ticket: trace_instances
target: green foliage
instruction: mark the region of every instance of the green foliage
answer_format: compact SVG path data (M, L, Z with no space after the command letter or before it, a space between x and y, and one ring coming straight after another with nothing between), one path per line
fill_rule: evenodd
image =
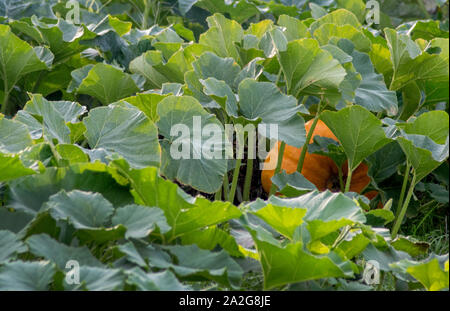
M80 22L72 22L64 1L16 1L0 3L0 290L193 290L211 284L227 289L381 289L388 285L366 285L361 275L369 261L376 261L386 279L425 290L448 290L448 247L437 247L435 226L442 229L448 206L449 103L448 40L448 5L438 0L433 12L428 12L416 1L381 1L381 25L366 23L364 1L327 1L324 7L309 1L222 0L158 1L80 1ZM278 133L260 133L262 141L274 139L295 147L308 149L309 155L330 157L339 168L346 164L347 191L359 165L366 164L371 182L362 193L320 191L299 172L276 171L272 179L278 195L266 197L260 188L258 167L264 159L231 158L252 153L250 134L244 126L278 125ZM321 119L339 140L318 136L307 142L305 120ZM81 284L69 284L64 280L69 260L78 261ZM180 146L188 149L188 158L172 156ZM238 129L235 136L224 130L229 123ZM361 194L376 190L376 197L371 201ZM251 272L244 267L259 267ZM250 286L250 278L259 283ZM426 241L415 238L420 234Z

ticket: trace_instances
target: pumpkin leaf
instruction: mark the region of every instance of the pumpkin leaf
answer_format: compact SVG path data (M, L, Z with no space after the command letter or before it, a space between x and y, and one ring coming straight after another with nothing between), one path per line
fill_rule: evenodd
M21 242L13 232L5 230L0 230L0 255L0 264L8 261L17 255L17 254L25 252L27 249L25 245Z
M46 70L50 68L53 55L47 50L46 54L42 54L44 51L42 47L38 47L34 48L26 42L14 35L8 25L0 25L0 65L1 63L0 76L4 88L2 92L9 93L20 78L34 71ZM47 61L42 57L50 56L50 62L45 62Z
M5 118L0 118L0 153L11 154L18 153L23 150L32 145L32 140L26 126L20 122L14 120L10 120Z
M159 146L157 129L154 123L147 118L143 112L135 108L130 109L112 105L107 107L99 107L91 110L88 116L82 120L86 127L86 131L85 135L92 150L103 148L109 154L116 153L124 158L134 167L140 168L148 166L159 166L160 160L160 146Z
M112 226L122 225L127 228L125 236L127 238L145 238L153 231L158 228L160 232L164 234L170 230L170 227L167 223L162 209L157 208L153 208L137 205L128 205L117 209L112 219Z
M227 139L224 138L224 131L220 122L203 108L197 100L192 97L184 96L169 96L161 101L158 105L157 109L159 117L158 126L160 133L167 139L162 145L164 150L163 155L163 170L166 175L207 193L211 193L217 191L222 184L223 177L227 169L227 161L224 155ZM209 125L211 132L201 130ZM179 127L178 132L173 130L175 125ZM182 150L178 151L181 145Z
M17 155L11 155L11 156L0 153L0 182L4 182L24 176L31 175L37 173L32 169L26 167Z
M288 174L283 170L282 172L273 176L271 180L276 185L279 190L279 192L288 197L297 197L311 191L317 190L316 186L306 179L304 176L297 172L295 172L292 174Z
M139 89L132 77L128 74L110 65L102 64L97 64L92 67L89 64L87 68L87 75L85 75L76 89L77 93L90 95L98 99L104 105L111 103L131 95L139 91Z
M340 142L347 156L350 170L354 170L367 157L391 141L386 136L382 128L381 123L374 115L362 107L358 106L352 106L341 110L337 112L326 111L321 114L321 118L336 136ZM348 124L343 128L342 124Z
M280 51L278 55L281 68L282 68L286 81L288 93L297 97L301 95L328 96L339 96L339 86L345 77L346 73L342 66L332 56L328 51L320 49L318 42L313 39L300 39L288 42L286 51Z
M199 43L208 46L212 48L215 54L221 57L232 57L237 63L241 63L239 54L235 44L237 42L241 42L244 34L241 25L236 21L227 19L222 15L217 13L206 18L209 27L208 31L200 35Z
M176 291L186 291L190 289L189 287L180 283L174 274L170 270L166 270L162 272L152 273L147 273L142 270L138 268L135 268L127 271L128 276L127 283L136 286L138 290L145 291L165 290Z
M242 116L251 121L261 120L262 124L278 124L278 136L272 137L273 133L269 133L269 138L278 139L284 141L288 144L297 147L301 147L304 143L306 139L306 133L304 127L304 120L297 113L301 108L294 97L282 94L275 84L268 82L258 82L252 79L246 79L239 84L239 109Z
M449 156L448 113L441 111L434 111L425 113L418 117L414 122L408 123L404 126L404 133L396 139L399 144L414 168L416 176L416 182L418 182L440 165Z
M50 284L56 271L54 264L48 261L34 262L15 261L15 262L8 263L0 267L0 290L5 291L48 291Z

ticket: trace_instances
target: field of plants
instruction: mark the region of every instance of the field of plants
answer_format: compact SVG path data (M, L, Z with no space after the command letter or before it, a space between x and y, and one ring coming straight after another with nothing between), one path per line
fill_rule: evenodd
M100 290L254 290L449 291L449 241L448 234L449 186L449 3L441 0L73 0L0 0L0 290Z

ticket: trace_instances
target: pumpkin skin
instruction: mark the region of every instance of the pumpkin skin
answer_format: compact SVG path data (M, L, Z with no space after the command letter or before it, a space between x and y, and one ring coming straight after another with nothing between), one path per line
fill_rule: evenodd
M334 186L338 184L338 168L332 159L326 156L316 154L312 154L307 152L305 156L303 167L301 172L303 176L311 182L321 191L328 189L333 190L339 190ZM370 182L370 177L367 175L368 171L368 166L362 162L353 172L350 187L350 191L360 193L363 191ZM286 144L281 169L286 171L289 175L296 171L302 148L297 148ZM339 141L336 137L326 125L323 121L319 120L309 143L313 142L314 136L318 136L327 137ZM261 174L262 184L265 191L269 193L272 184L271 180L275 170L268 170L264 169ZM278 154L281 143L278 141L268 154L264 164L264 168L270 162L270 158L274 157ZM347 161L342 167L344 182L348 172ZM310 120L305 125L306 132L308 133L314 120Z

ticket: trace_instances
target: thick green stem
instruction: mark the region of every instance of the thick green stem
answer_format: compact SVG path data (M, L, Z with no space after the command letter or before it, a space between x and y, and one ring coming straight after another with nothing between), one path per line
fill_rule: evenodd
M10 90L8 90L7 80L8 79L4 78L4 96L2 105L1 109L1 113L5 115L6 115L8 110L7 107L8 103L9 95Z
M243 194L243 200L245 201L249 201L250 195L250 191L253 172L253 159L249 158L247 160L247 164L245 180Z
M392 239L396 238L398 232L402 222L405 215L411 198L416 184L416 174L414 171L412 180L404 203L401 209L399 216L397 217L393 227L391 237Z
M147 20L149 13L150 9L149 4L149 0L145 0L144 3L144 10L142 24L142 29L146 29L147 27Z
M233 203L237 186L238 179L240 171L240 167L241 165L242 159L237 159L236 162L236 166L234 169L232 183L231 188L228 199L229 202Z
M407 185L409 178L410 171L411 169L411 165L409 161L407 161L402 187L400 195L396 212L396 217L398 217L401 209L406 191Z
M47 141L50 147L51 151L57 162L58 166L62 166L62 158L58 152L57 151L51 139L52 138L48 139L47 140Z
M352 174L353 172L350 166L350 164L348 161L348 172L345 188L344 194L345 193L350 191L351 182L352 178Z
M340 189L341 191L344 190L345 184L344 186L343 176L343 172L341 167L338 167L338 171L339 183Z
M223 186L223 196L225 200L228 199L229 191L229 185L228 172L227 172L224 177Z
M215 200L221 200L222 198L222 186L215 194Z
M317 124L319 120L321 103L319 103L318 109L315 116L312 124L308 132L305 143L304 143L300 156L297 166L297 172L301 173L303 166L305 158L308 148L308 146L312 137Z
M282 160L284 156L284 153L286 144L283 140L280 145L279 152L278 151L277 165L274 174L274 176L278 174L280 172L282 164ZM274 194L276 190L276 186L272 183L270 190L269 195L270 196Z

